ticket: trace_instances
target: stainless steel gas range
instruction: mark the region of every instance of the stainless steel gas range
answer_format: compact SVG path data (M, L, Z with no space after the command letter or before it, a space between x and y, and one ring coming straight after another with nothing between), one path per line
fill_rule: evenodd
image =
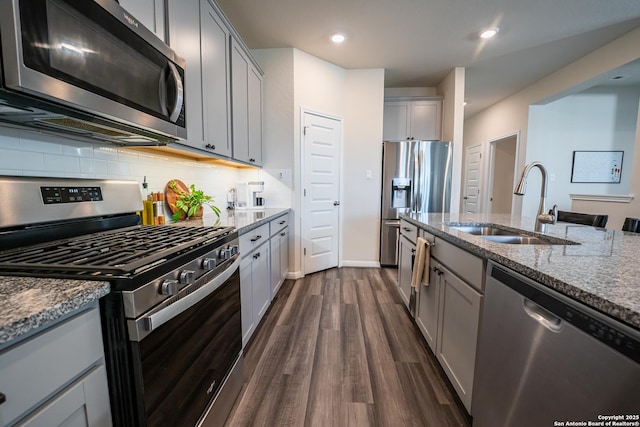
M141 210L141 195L138 183L134 181L9 177L0 177L0 193L4 196L5 206L0 212L0 269L4 275L13 275L108 281L112 292L100 301L101 316L114 426L206 426L223 424L242 385L242 357L238 233L231 227L140 226L137 212Z

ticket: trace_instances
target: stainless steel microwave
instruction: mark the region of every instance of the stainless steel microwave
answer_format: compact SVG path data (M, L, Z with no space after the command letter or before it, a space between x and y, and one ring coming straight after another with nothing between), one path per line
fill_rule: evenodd
M186 138L185 95L185 61L124 9L115 0L0 0L0 121L56 132L64 132L125 145L160 145Z

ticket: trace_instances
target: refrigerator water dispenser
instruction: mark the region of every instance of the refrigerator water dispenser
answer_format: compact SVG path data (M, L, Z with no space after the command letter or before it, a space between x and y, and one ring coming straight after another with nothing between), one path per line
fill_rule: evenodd
M411 206L410 198L411 194L411 178L393 178L392 183L391 189L392 193L391 198L391 208L410 208Z

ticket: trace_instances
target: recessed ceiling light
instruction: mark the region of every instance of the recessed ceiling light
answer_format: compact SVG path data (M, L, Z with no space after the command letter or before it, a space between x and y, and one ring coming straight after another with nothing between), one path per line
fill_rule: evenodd
M481 39L489 39L493 37L499 32L499 28L497 27L492 27L494 28L489 28L481 31L479 35Z
M345 35L340 33L336 33L331 36L331 41L337 44L339 44L345 41L346 40L346 36Z

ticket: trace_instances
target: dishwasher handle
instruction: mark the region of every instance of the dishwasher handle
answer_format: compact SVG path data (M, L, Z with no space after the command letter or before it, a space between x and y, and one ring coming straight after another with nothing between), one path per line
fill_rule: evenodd
M563 328L563 320L532 301L523 297L523 308L527 315L536 321L551 332L560 333Z

